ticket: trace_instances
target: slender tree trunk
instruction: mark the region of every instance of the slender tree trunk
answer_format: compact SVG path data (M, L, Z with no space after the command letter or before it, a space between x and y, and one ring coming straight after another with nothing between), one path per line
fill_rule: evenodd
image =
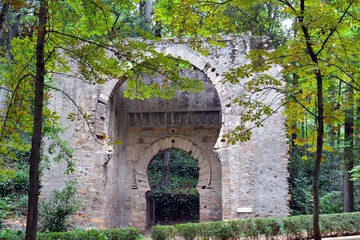
M12 19L13 21L9 26L8 47L7 45L6 52L7 52L6 57L9 59L13 59L13 57L11 53L11 43L13 39L17 36L19 32L20 20L20 14L17 14L15 18Z
M317 140L316 147L317 145L316 151L314 167L313 172L313 199L314 203L313 210L313 220L314 236L314 240L318 240L321 239L321 235L319 222L320 210L320 201L318 181L319 181L320 167L323 148L324 127L323 98L323 92L322 94L323 89L322 85L323 79L320 70L316 70L317 88L317 108L318 112L317 121Z
M323 96L323 79L322 74L320 69L316 69L315 72L317 87L317 104L316 102L317 114L316 118L317 124L317 133L316 150L314 166L313 171L313 222L314 240L320 240L321 236L319 220L320 216L320 209L319 182L320 167L323 149L324 127L324 119ZM302 32L306 41L306 48L309 55L313 63L316 65L318 64L318 57L314 50L312 46L311 39L307 26L303 23L305 10L305 0L300 0L300 6L301 14L298 18L298 20L301 25Z
M154 33L156 37L161 37L161 23L157 21L156 20Z
M7 15L10 4L8 3L4 3L1 10L0 15L0 39L4 31L5 27L5 22Z
M344 169L343 178L343 212L354 212L354 185L352 180L351 182L351 174L349 171L353 170L354 162L353 150L354 146L354 111L352 106L345 113L345 117L344 136L345 134L344 143L344 160L343 171ZM348 101L351 101L352 88L348 87L347 91Z
M39 26L37 34L38 35L36 51L36 78L35 95L34 118L34 122L31 151L30 164L30 182L27 218L26 235L25 240L34 240L36 239L38 215L38 198L40 185L39 178L39 171L40 149L41 145L42 123L43 97L45 68L44 49L46 30L47 11L46 0L40 0L39 21Z
M171 154L171 150L169 149L170 150L166 150L164 154L163 165L163 171L161 183L161 186L165 186L164 187L168 186L169 182L170 164Z

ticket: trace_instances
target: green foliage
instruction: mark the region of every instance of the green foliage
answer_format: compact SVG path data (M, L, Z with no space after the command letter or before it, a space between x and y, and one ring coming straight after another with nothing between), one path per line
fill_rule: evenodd
M47 125L43 127L44 134L47 141L48 145L46 149L47 150L44 154L44 160L41 165L49 169L50 165L50 156L53 161L57 162L64 161L68 164L65 173L68 174L73 173L75 165L75 160L73 157L73 149L69 146L69 142L62 137L62 135L66 129L61 128L58 123L55 123L51 126Z
M0 196L5 197L3 196L8 196L14 194L19 194L17 195L25 194L27 193L29 185L28 180L29 182L28 173L28 168L26 163L23 163L25 167L19 168L17 168L15 173L10 176L5 177L5 176L2 177L7 178L3 180L5 181L0 181Z
M194 189L197 184L199 174L199 170L197 166L197 161L184 151L179 149L172 149L171 152L170 167L169 186L162 190L169 193L190 194L195 194ZM161 187L161 183L163 166L164 153L159 153L161 154L156 155L150 164L148 170L148 175L150 187L153 189L157 189Z
M196 224L190 223L186 224L180 224L176 225L176 229L177 235L179 235L185 239L186 240L193 240L196 236L196 228L197 228Z
M46 103L51 96L49 87L54 86L53 73L59 73L74 76L80 74L79 78L93 84L100 84L112 79L128 80L125 95L130 98L148 99L151 95L166 98L174 96L175 91L198 91L203 89L202 81L182 77L178 74L180 70L189 65L186 61L159 53L150 45L138 38L128 38L132 36L141 36L148 39L155 39L150 33L151 24L143 21L140 16L138 6L140 1L91 1L87 0L82 2L74 1L57 1L48 3L49 28L46 33L45 49L46 69L44 116L44 135L50 127L57 128L56 123L59 118L55 113L46 108ZM19 4L17 9L19 20L13 14L6 23L10 25L14 21L18 21L19 27L17 36L13 38L7 49L11 49L11 58L6 58L5 53L0 56L0 86L5 86L9 91L5 109L0 109L1 114L0 135L0 155L8 159L18 159L15 153L19 151L29 152L31 145L22 135L31 136L33 123L34 82L35 70L36 37L38 20L34 13L38 11L39 3L34 4ZM146 75L151 76L155 74L164 78L158 84L145 83L140 76ZM60 146L64 145L57 139L51 139L58 142L59 158L71 155ZM78 65L78 72L73 72L70 66L74 63ZM54 138L50 132L49 137ZM137 23L141 26L134 27Z
M37 239L42 240L59 240L57 239L66 240L141 240L142 236L140 232L136 229L130 228L117 228L119 229L99 230L94 229L88 230L77 230L69 232L57 232L39 233ZM25 235L22 231L2 230L0 233L0 240L16 240L23 239Z
M312 218L309 214L305 216L298 216L274 219L275 218L259 218L238 220L219 222L207 222L199 223L179 224L175 226L156 226L152 228L152 238L155 240L165 240L176 239L176 237L182 237L187 240L191 240L196 238L203 239L207 239L226 240L243 238L250 239L257 239L263 235L268 239L272 239L278 236L282 236L289 240L294 239L307 239L313 237ZM320 216L321 231L323 236L335 236L354 235L360 233L360 213L329 214Z
M3 229L5 230L0 230L0 240L15 240L24 239L25 235L23 231L18 231L7 229Z
M155 199L155 215L156 217L155 222L163 224L164 223L173 222L194 221L198 221L199 217L199 194L190 194L192 195L184 194L177 194L164 192L160 191L156 191L154 195Z
M291 197L290 203L291 215L304 215L311 214L313 202L312 195L312 175L313 161L309 160L314 157L313 154L307 154L309 159L305 160L302 159L303 153L307 151L305 147L296 147L297 153L293 153L290 159L289 166L290 177L289 180L290 193ZM322 173L319 179L320 201L320 210L322 214L342 213L342 184L340 180L342 177L342 171L339 167L339 156L336 154L341 154L341 152L335 152L330 154L326 154L328 160L322 164Z
M7 197L1 197L0 200L0 230L1 228L3 219L4 219L10 214L10 210L11 200Z
M12 170L8 170L2 171L7 174L2 175L0 183L0 221L8 217L15 217L20 216L25 214L27 207L27 199L26 195L28 191L29 186L28 169L28 163L20 161L13 164L11 164Z
M196 189L196 187L198 180L199 171L197 165L197 161L192 158L189 154L179 149L171 149L171 155L169 171L169 186L162 186L161 182L163 175L163 165L164 153L161 153L154 157L148 168L148 176L150 187L154 193L155 203L155 215L156 217L155 222L164 223L162 222L197 221L199 217L199 194Z
M154 240L168 240L174 238L176 233L175 231L175 227L173 226L156 226L151 229L151 238Z
M352 172L352 180L355 181L360 181L360 165L356 165L358 166L355 166L351 172Z
M54 190L52 195L41 204L40 205L41 209L39 214L41 227L42 231L59 232L67 231L71 226L67 222L67 218L79 209L80 205L78 199L76 198L77 186L76 181L67 181L63 190Z

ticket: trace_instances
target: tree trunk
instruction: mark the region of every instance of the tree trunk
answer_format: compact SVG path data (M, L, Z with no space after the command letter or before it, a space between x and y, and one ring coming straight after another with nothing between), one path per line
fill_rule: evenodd
M139 6L140 18L141 18L147 22L147 23L151 23L151 20L153 8L153 0L144 0L146 1L141 1L139 2Z
M38 215L38 198L40 185L39 178L39 171L40 149L41 145L42 123L43 97L45 68L44 49L46 30L47 11L46 0L40 0L39 21L39 26L37 34L38 35L36 51L36 76L35 95L34 118L34 122L31 151L30 162L30 182L27 218L26 235L25 240L34 240L36 239Z
M8 3L4 3L1 10L0 15L0 39L4 31L5 27L5 22L7 15L9 7L10 4Z
M144 14L145 20L146 22L150 23L152 19L151 20L153 8L152 6L153 4L153 0L147 0L145 4L145 16Z
M6 55L7 58L12 60L13 58L12 54L11 53L11 43L13 39L17 36L19 32L20 22L20 14L18 14L11 20L13 20L11 24L9 26L8 47L7 45L6 52L7 52Z
M156 20L154 34L156 37L161 37L161 23L157 21Z
M324 127L324 119L323 96L323 79L322 74L320 69L315 69L315 73L317 86L317 104L316 102L317 114L316 118L317 124L317 133L316 150L314 166L313 171L313 222L314 240L320 240L321 236L319 220L320 216L320 203L319 188L318 183L319 181L320 167L323 149ZM298 18L299 22L301 25L302 32L306 41L306 48L309 55L313 63L316 65L318 64L318 58L312 46L311 39L307 26L303 23L305 10L305 0L300 0L300 6L301 14Z
M168 186L169 182L170 164L171 154L171 150L166 150L164 154L163 165L163 171L161 183L161 186L165 187Z
M344 142L344 160L343 171L344 169L343 178L343 212L354 212L354 185L352 180L351 182L351 175L350 171L353 169L354 163L353 149L354 147L354 116L353 105L351 105L350 109L346 110L345 114L345 118L344 135L345 135ZM351 95L353 90L348 86L347 93L347 101L351 101Z
M314 203L313 210L313 222L314 236L314 240L318 240L321 239L320 225L319 222L320 208L319 183L318 185L320 171L320 167L323 148L324 127L323 98L322 75L320 70L316 70L317 90L317 108L318 112L317 121L317 134L316 151L314 167L313 172L313 199Z

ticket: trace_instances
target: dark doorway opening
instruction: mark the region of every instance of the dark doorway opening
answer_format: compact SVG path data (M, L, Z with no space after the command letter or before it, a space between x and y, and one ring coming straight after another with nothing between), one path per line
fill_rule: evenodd
M168 150L161 152L154 157L148 167L148 177L154 202L147 200L147 204L154 204L155 215L153 224L169 224L185 222L199 222L199 194L196 188L199 176L199 169L197 165L197 161L186 152L179 149L168 149ZM149 205L146 209L153 209L153 207ZM150 214L146 217L150 219Z
M146 224L147 228L151 228L154 225L155 221L155 203L154 194L152 191L148 191L147 193L146 191Z

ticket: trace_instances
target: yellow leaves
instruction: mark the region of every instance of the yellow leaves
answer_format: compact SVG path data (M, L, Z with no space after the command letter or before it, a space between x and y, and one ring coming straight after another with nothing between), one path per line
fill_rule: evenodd
M330 146L324 145L323 148L323 150L328 152L332 152L335 150Z
M27 4L25 0L5 0L5 2L11 4L12 8L16 11L18 12L21 8L25 7Z
M298 146L305 146L306 142L307 144L307 139L303 138L304 137L300 137L296 139L295 138L294 143Z
M315 153L317 148L315 147L317 146L312 146L308 148L307 147L307 151L314 153Z
M10 179L15 178L16 174L16 172L12 170L6 169L0 169L0 182L3 182L7 180L8 179ZM0 148L0 152L1 154L1 150Z
M332 147L330 146L324 145L323 147L323 151L332 152L334 151ZM317 151L317 147L315 146L310 146L312 147L308 147L307 150L308 152L315 153Z

